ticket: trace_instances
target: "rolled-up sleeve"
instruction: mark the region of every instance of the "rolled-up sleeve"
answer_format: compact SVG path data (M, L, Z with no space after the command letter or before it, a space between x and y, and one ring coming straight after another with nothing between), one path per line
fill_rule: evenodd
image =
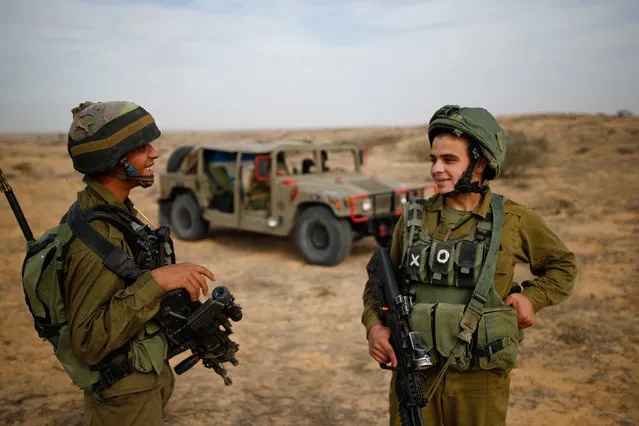
M558 304L568 298L573 291L577 270L576 258L573 252L569 250L561 240L543 221L539 216L530 209L526 209L521 217L519 229L521 240L522 257L527 258L531 273L535 275L534 279L526 283L523 293L532 303L535 312L547 306Z

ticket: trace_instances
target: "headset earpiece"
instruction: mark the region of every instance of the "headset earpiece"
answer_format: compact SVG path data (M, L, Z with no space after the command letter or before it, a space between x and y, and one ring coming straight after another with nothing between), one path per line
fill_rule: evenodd
M124 167L126 175L130 177L138 175L138 173L136 169L128 163L128 162L125 156L120 160L120 164Z

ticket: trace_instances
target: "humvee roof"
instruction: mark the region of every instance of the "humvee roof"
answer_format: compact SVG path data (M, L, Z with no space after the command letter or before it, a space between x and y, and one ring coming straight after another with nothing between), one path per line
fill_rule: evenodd
M247 153L261 153L284 150L307 149L316 149L337 150L341 149L348 150L353 149L353 146L348 144L328 143L319 143L311 141L285 140L279 140L271 142L247 141L226 141L210 144L199 144L195 146L198 148L227 152L236 152L241 151Z

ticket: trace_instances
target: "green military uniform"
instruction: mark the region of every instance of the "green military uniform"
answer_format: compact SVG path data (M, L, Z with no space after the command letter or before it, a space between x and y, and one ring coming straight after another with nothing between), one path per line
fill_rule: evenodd
M92 425L129 424L162 425L163 409L173 389L174 378L166 358L168 344L158 326L151 321L158 311L160 297L165 293L149 272L144 273L135 283L125 288L123 281L105 267L102 263L102 259L78 238L71 243L65 263L67 313L71 331L72 350L78 359L88 365L97 365L110 353L131 341L131 348L126 355L133 363L135 372L118 381L102 393L105 402L97 404L95 392L85 391L85 412L87 423ZM89 177L84 177L87 187L78 194L78 202L81 209L107 203L135 213L133 205L129 199L123 202L97 181ZM92 225L113 244L122 248L131 256L131 250L125 242L123 234L112 225L102 221L93 221Z
M494 283L495 289L503 300L508 295L512 287L515 263L528 263L532 272L537 276L522 292L530 300L535 311L561 302L569 296L572 290L576 268L575 256L532 210L509 199L505 204L505 217L500 250L498 254ZM494 370L490 371L477 370L461 371L450 369L445 375L442 385L437 389L434 399L423 411L425 424L431 424L427 419L432 419L432 424L486 425L490 426L504 423L508 401L509 371ZM446 208L441 195L437 195L429 201L424 225L432 237L444 239L448 233L448 239L456 239L467 235L478 218L485 219L489 209L491 194L490 189L475 210L454 228L450 229L446 217ZM404 247L404 217L402 214L395 229L390 253L394 267L399 268ZM372 326L382 324L372 303L367 283L363 298L364 306L362 321L368 331ZM399 425L394 381L391 386L390 399L391 424ZM428 378L422 385L424 390L428 390L439 369L435 367L426 371ZM464 406L472 417L465 420L459 417L457 406ZM475 418L477 414L483 412L486 416L485 422Z
M535 279L528 281L521 292L529 299L535 312L547 306L560 303L572 293L576 271L575 256L532 210L511 200L505 200L469 180L480 155L488 160L488 180L498 176L502 168L506 147L506 138L493 116L481 108L464 108L448 105L437 111L429 123L429 138L432 143L435 136L442 132L468 138L470 163L465 174L455 185L457 193L481 193L481 201L472 212L458 211L446 206L444 195L435 195L420 207L412 202L396 224L390 254L394 268L406 276L415 297L410 327L419 333L427 351L433 358L433 366L424 370L421 386L425 393L436 384L429 403L422 410L424 424L490 426L505 425L509 397L510 369L516 367L516 342L524 336L516 326L516 312L502 303L513 288L514 269L517 263L528 263ZM382 323L373 304L368 281L363 296L364 308L362 320L367 332L374 326ZM479 288L489 289L479 318L468 330L467 314L477 312L469 306L478 300L475 296ZM390 389L390 425L400 425L394 374ZM440 268L458 268L463 265L470 270L483 272L469 283L463 270ZM484 269L491 270L488 266L495 267L494 277L484 274ZM469 304L459 301L475 290ZM490 251L481 251L481 242L491 244ZM499 244L492 244L492 234L499 235ZM447 366L439 384L435 377ZM463 255L462 243L473 250ZM484 268L475 262L482 255ZM478 240L480 250L475 255Z

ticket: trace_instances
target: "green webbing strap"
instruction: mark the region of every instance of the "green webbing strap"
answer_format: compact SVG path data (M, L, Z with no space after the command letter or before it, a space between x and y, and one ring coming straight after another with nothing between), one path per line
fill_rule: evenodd
M407 218L407 224L409 231L409 242L412 244L416 239L419 235L420 230L423 226L424 216L424 208L420 203L416 202L412 202L408 207Z
M505 200L503 196L493 193L491 197L490 205L493 216L493 226L490 245L477 285L460 322L461 331L455 336L462 341L469 343L482 315L482 309L487 300L488 294L494 284L494 277L496 266L496 259L500 244L505 214L504 204Z
M424 205L423 205L415 200L411 200L404 205L405 232L404 233L404 243L405 247L403 248L402 257L400 265L403 267L406 254L408 250L413 244L419 236L419 232L422 230L425 215L424 210Z

